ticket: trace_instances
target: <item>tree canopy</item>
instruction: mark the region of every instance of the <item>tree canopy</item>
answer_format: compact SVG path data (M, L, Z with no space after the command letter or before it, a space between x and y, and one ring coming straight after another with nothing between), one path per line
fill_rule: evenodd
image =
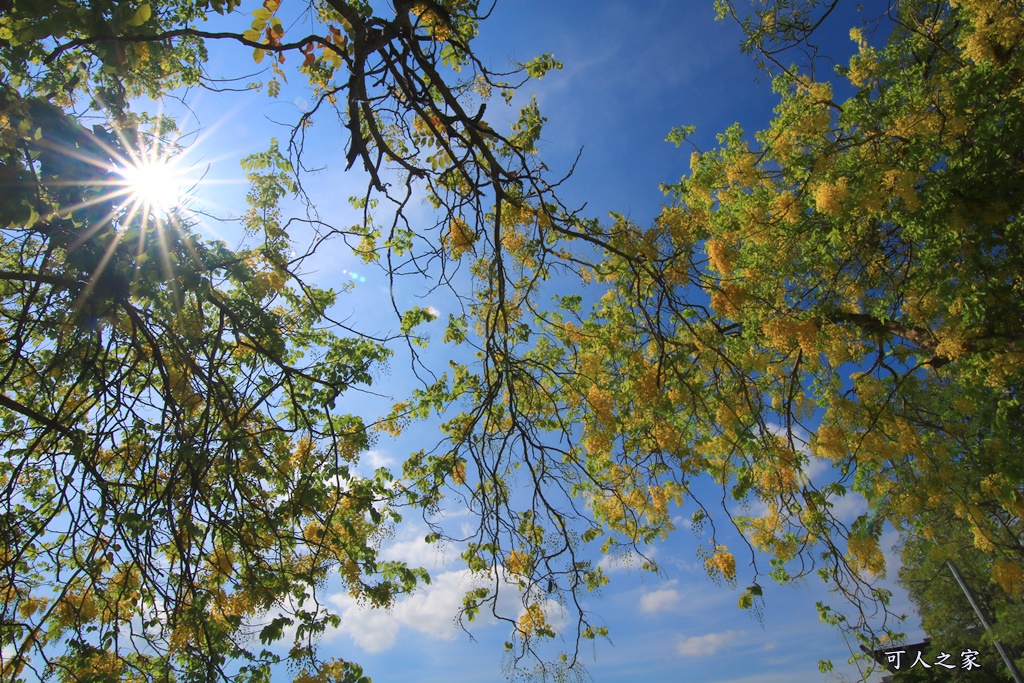
M992 641L997 640L1011 656L1021 652L1021 603L999 583L1005 578L1000 570L993 571L993 564L1001 561L990 554L977 552L968 524L947 510L935 510L926 515L939 517L930 521L943 527L941 538L929 540L921 536L909 536L901 545L899 579L920 614L923 628L930 638L928 662L934 662L939 653L945 652L957 657L966 649L977 651L982 669L970 671L930 671L921 667L898 674L896 680L933 680L941 677L962 680L984 676L984 680L1013 681ZM950 560L954 564L993 630L987 632L950 569ZM1023 662L1016 660L1018 669Z
M854 607L820 606L822 616L871 642L888 625L888 594L872 582L887 569L879 536L890 525L909 538L937 541L947 528L933 512L941 508L967 530L993 581L1014 601L1024 592L1022 422L1024 117L1023 8L1015 2L905 0L850 31L858 52L824 79L813 33L837 2L773 0L748 8L719 0L720 14L736 16L773 78L780 102L770 126L753 136L729 127L714 150L696 151L653 226L588 219L559 202L555 180L536 154L543 119L532 101L507 134L486 123L486 100L560 65L546 54L506 74L493 73L473 54L472 39L489 9L472 0L395 1L387 8L352 0L265 4L246 13L235 2L101 1L75 5L14 0L0 6L2 310L0 643L5 647L3 678L268 680L274 664L289 659L299 680L359 681L358 665L317 659L314 640L337 619L317 599L326 579L339 577L353 596L382 607L429 578L423 571L377 558L379 542L407 506L431 523L430 541L456 541L469 568L494 581L466 595L464 616L497 609L498 591L517 583L524 611L510 616L512 660L534 657L543 675L576 666L579 639L605 635L582 606L581 593L607 582L586 546L599 541L601 553L642 548L672 531L672 515L688 507L709 575L746 586L739 606L756 606L766 576L785 583L816 572ZM133 202L117 170L166 147L173 122L133 111L133 98L216 84L205 63L209 41L225 41L271 67L268 96L297 68L316 100L287 143L243 160L249 182L248 246L236 250L200 239L183 215ZM328 317L335 294L303 279L303 260L334 237L395 278L406 274L452 288L466 309L448 320L443 341L477 356L432 377L372 426L334 409L341 393L369 386L398 341L422 343L415 330L434 313L398 307L395 336L374 339ZM345 134L344 162L369 174L359 226L326 225L314 208L286 218L280 201L302 192L304 130L330 115ZM445 439L435 450L410 454L399 472L359 477L353 466L376 433L400 434L410 419L441 417ZM542 608L548 599L570 608L575 642L551 667L537 645L555 635ZM457 538L431 514L452 501L475 514L473 537ZM849 526L834 511L843 496L862 496L868 511ZM423 190L435 212L426 228L409 223L411 201ZM314 230L312 245L293 255L297 227ZM452 276L464 263L473 281L468 292ZM682 146L694 131L684 126L668 137ZM739 530L740 546L724 541L726 525ZM293 644L284 656L269 646L284 638Z
M273 209L274 198L289 186L284 157L270 155L264 172L253 172L246 229L261 237L252 248L229 250L223 243L205 243L179 219L124 200L115 166L133 159L125 129L90 131L41 98L24 97L8 86L3 93L3 114L12 122L4 151L5 201L2 252L2 444L2 633L5 680L29 680L27 666L37 677L72 681L173 678L178 680L265 679L276 656L248 641L274 642L285 625L296 625L295 660L312 657L297 642L321 632L332 619L317 606L316 587L339 571L352 594L382 606L414 585L422 573L376 559L376 543L393 517L387 478L356 479L350 465L370 441L361 419L334 410L337 397L351 386L367 385L390 353L380 341L338 334L325 326L324 311L336 295L295 280L286 229ZM258 622L273 606L282 612L262 627ZM338 680L351 678L348 666L333 669Z
M234 3L95 2L87 4L5 3L0 14L2 143L2 233L0 386L2 525L1 641L3 680L269 680L273 665L288 659L300 680L363 681L359 667L344 661L323 663L315 655L316 638L339 619L319 603L325 581L337 576L355 598L381 608L429 577L421 570L379 560L376 552L402 505L423 504L382 470L369 479L355 475L354 465L373 437L361 418L336 409L341 393L367 387L390 354L389 339L360 335L326 316L337 295L302 279L302 262L289 233L298 221L282 216L278 202L299 190L297 169L277 146L242 160L251 188L243 223L250 245L239 249L201 239L181 211L151 206L134 197L125 171L172 153L174 121L133 111L133 97L159 97L183 86L215 87L205 72L206 40L233 40L258 63L269 55L280 80L289 59L307 76L322 109L334 109L349 134L347 165L358 162L372 175L369 188L404 206L414 181L427 183L443 200L452 225L470 226L458 215L480 203L487 187L499 201L509 186L540 182L530 165L533 109L510 139L498 134L466 102L465 91L515 87L476 65L468 48L478 16L476 2L397 4L394 16L380 18L363 2L308 4L317 32L285 39L278 3L270 0L245 18ZM376 174L384 160L407 173L407 188L399 195ZM388 240L398 254L413 237L398 210ZM201 31L211 13L228 15L238 32ZM431 316L415 309L403 317L402 334ZM380 233L368 220L353 234L371 245ZM555 63L543 57L519 69L537 76ZM270 647L288 632L291 648L284 656ZM474 73L464 84L450 78L461 67ZM276 78L265 86L272 97L280 86ZM301 147L301 120L291 149Z

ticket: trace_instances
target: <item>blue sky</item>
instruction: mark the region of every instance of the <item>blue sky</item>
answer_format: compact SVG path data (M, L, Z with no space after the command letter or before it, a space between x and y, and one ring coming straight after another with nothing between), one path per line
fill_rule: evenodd
M664 142L669 129L679 125L697 125L696 145L712 149L715 135L737 121L750 133L766 126L777 101L768 80L738 48L740 33L733 23L714 21L712 2L581 0L500 0L491 18L482 25L478 48L495 69L551 51L565 68L527 86L513 104L522 104L534 92L547 122L539 150L555 174L565 171L582 147L581 163L560 196L567 205L586 205L585 215L606 219L609 211L623 213L642 225L654 217L664 199L659 184L675 182L688 170L689 151ZM856 670L844 665L851 651L836 631L818 621L814 602L832 599L816 577L795 586L766 585L763 624L735 606L740 591L710 582L695 552L698 542L681 521L693 511L683 508L677 533L650 551L663 569L661 575L646 573L626 562L604 561L613 581L600 595L588 598L586 607L611 629L611 641L584 645L582 659L594 681L798 683L828 679L818 672L818 659L832 658L838 674L858 681ZM323 640L322 654L360 662L376 683L501 681L502 643L509 636L507 625L484 622L471 625L472 638L452 623L463 593L474 581L460 565L458 548L439 549L421 542L427 528L414 520L381 545L384 557L426 566L435 578L431 586L399 603L390 613L365 611L335 589L327 600L344 621ZM249 93L214 94L196 91L189 102L197 118L181 126L198 134L189 158L200 167L209 166L209 184L199 189L199 203L220 215L238 212L246 187L239 182L238 157L264 149L270 135L287 136L287 127L310 104L295 82L276 101ZM385 277L337 244L326 247L310 262L311 278L326 286L352 283L335 312L371 334L392 330ZM323 218L341 226L359 220L344 200L365 188L365 177L356 171L344 175L344 141L334 123L325 120L313 132L312 160L328 169L306 180ZM399 465L406 451L432 446L440 437L435 424L422 424L397 442L380 441L363 460L369 465ZM381 391L398 399L408 389L407 360L398 354L381 380ZM251 64L238 64L238 51L214 49L210 71L243 76ZM850 15L835 17L826 46L836 54L849 54ZM353 394L350 409L368 414L385 406L385 399ZM409 291L399 305L429 305L449 313L451 301L441 297L419 300ZM494 104L487 117L495 129L504 130L515 117ZM238 233L232 226L207 220L204 229L233 243ZM471 522L459 510L448 510L444 522L455 527ZM849 523L861 510L852 498L846 502ZM896 593L897 610L913 612L900 591ZM913 640L920 634L913 615L905 629ZM436 348L427 357L443 364L447 350ZM506 609L515 617L516 603L510 599Z

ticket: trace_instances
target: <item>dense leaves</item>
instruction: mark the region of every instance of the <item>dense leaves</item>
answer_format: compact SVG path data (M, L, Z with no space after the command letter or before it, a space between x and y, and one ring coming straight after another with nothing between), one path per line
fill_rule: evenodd
M533 155L542 120L534 104L526 108L509 136L500 135L484 120L485 101L495 89L508 101L521 81L560 66L548 55L499 74L489 72L468 48L482 14L475 1L395 2L392 16L378 16L368 3L332 1L287 5L269 0L245 17L235 1L44 3L18 0L0 7L0 93L2 97L2 329L2 565L0 641L3 677L73 680L269 680L274 664L287 659L298 680L364 681L353 663L318 661L316 637L338 621L320 603L326 580L339 580L354 598L380 608L427 578L424 572L377 560L377 550L401 504L433 507L440 495L399 486L384 469L365 479L354 468L372 438L361 418L337 409L341 394L369 384L391 351L384 340L352 335L326 315L336 296L299 278L306 252L298 253L280 202L301 192L303 136L313 118L333 111L348 139L342 158L370 174L361 224L346 230L325 226L308 206L315 246L332 235L348 239L369 262L385 254L390 274L417 273L448 281L447 261L482 235L491 214L549 193ZM206 73L207 43L214 40L240 45L256 65L271 57L266 93L276 98L292 66L309 82L316 105L296 123L285 157L277 144L242 161L251 185L244 222L249 245L237 250L201 239L182 214L132 196L130 168L173 153L174 122L134 112L132 97L169 95L182 86L219 87L219 74ZM437 222L420 235L406 222L406 206L423 183L438 212ZM399 336L418 343L414 327L433 318L429 310L397 310ZM378 227L372 209L382 201L393 210L390 226ZM300 14L312 33L284 36ZM203 22L219 14L228 30L210 31Z
M979 661L987 671L985 680L1012 680L993 643L997 640L1011 656L1021 653L1022 637L1021 602L1014 592L1012 564L998 555L978 551L969 525L947 509L939 508L922 515L943 529L942 533L931 539L920 536L909 536L901 546L900 583L906 588L920 615L923 629L931 638L931 652L952 652L970 648L979 651ZM986 630L951 571L950 562L956 567L992 629ZM1020 520L1003 517L1001 521L1011 529L1019 528ZM924 672L915 672L915 677L900 677L896 680L931 680L922 677ZM979 672L956 672L965 681L969 675L978 676ZM1024 663L1017 659L1018 668Z
M286 256L287 236L268 205L256 201L249 227L264 234L259 246L239 251L201 241L184 222L125 200L115 167L131 157L119 139L83 128L50 104L6 90L2 105L20 133L4 151L6 187L0 278L2 329L0 419L5 455L0 465L4 679L56 676L60 680L178 679L207 681L233 677L264 681L280 655L253 644L254 635L267 645L281 638L283 625L294 626L295 646L287 656L298 664L315 663L310 642L333 620L318 603L318 589L339 572L351 594L381 606L412 587L422 575L399 564L378 562L375 550L391 519L389 481L356 477L350 468L370 438L361 419L336 410L338 396L350 387L371 384L373 368L389 357L386 348L367 339L342 337L322 326L333 292L294 286ZM271 174L252 175L257 185L281 181Z
M857 51L832 86L815 62L787 66L776 51L803 45L836 3L768 2L746 21L752 47L774 64L780 103L770 127L751 138L734 126L720 136L717 150L692 152L690 175L667 189L672 199L651 228L618 217L608 226L552 215L543 206L500 214L501 242L485 245L473 271L485 281L472 311L481 337L482 374L456 377L421 403L463 396L472 408L446 425L455 447L446 457L449 471L470 462L481 482L466 500L485 520L468 556L472 563L531 569L522 585L541 602L553 587L573 605L577 586L599 586L605 579L581 555L577 541L602 540L602 551L638 550L670 531L677 506L689 507L709 575L747 586L740 606L756 607L765 575L786 583L815 572L840 593L845 605L820 605L822 619L852 631L873 647L890 628L889 593L875 584L887 569L881 537L886 528L937 542L946 527L928 513L942 506L972 533L975 551L990 559L993 579L1019 599L1024 566L1018 532L1024 493L1020 459L1024 245L1021 222L1022 56L1017 44L1024 24L1018 3L904 2L849 33ZM559 284L553 311L540 294L546 277ZM564 296L567 281L599 301L587 312L581 296ZM494 282L496 254L503 255L504 280ZM682 127L669 138L683 144L693 132ZM852 520L842 512L861 505L865 512ZM520 636L543 635L520 621ZM448 337L463 340L463 328L453 325Z
M291 659L299 680L360 680L356 665L316 660L314 637L336 621L317 601L324 581L337 576L354 596L382 607L426 577L418 571L378 561L376 547L402 504L422 508L433 541L454 541L469 569L491 580L465 595L464 617L497 610L499 591L517 590L524 609L509 621L511 663L532 655L544 675L575 667L579 640L608 634L585 610L581 594L607 583L589 543L606 553L639 550L671 532L680 505L688 510L709 576L745 588L739 606L757 607L766 575L784 583L815 572L852 602L853 613L821 605L822 617L871 639L886 623L888 594L872 581L885 573L884 530L935 543L948 525L933 512L952 514L1009 600L1019 600L1024 582L1018 522L1024 509L1020 453L1024 240L1021 223L1024 107L1021 6L1011 2L906 0L851 33L857 52L830 85L810 39L836 2L771 0L748 15L724 1L718 9L745 22L749 47L773 67L780 102L769 128L752 137L732 126L712 151L698 152L653 226L587 220L560 203L535 149L544 119L531 101L506 135L485 121L486 100L560 65L548 55L496 75L475 56L470 43L487 11L471 0L393 2L393 14L361 2L265 3L244 15L233 3L97 2L81 7L15 0L0 13L3 112L2 289L2 582L4 674L104 679L266 680L279 658ZM412 418L442 417L444 441L405 460L398 484L386 470L367 480L353 470L370 437L361 419L336 412L340 394L367 383L391 351L382 340L346 335L325 315L335 296L303 281L281 201L302 191L305 132L331 114L345 133L344 163L368 174L359 226L327 227L310 205L302 222L316 230L314 248L337 236L388 274L449 287L465 307L448 321L443 341L456 347L448 373L433 375L375 425L398 436ZM162 144L171 124L132 113L129 98L186 85L215 86L203 69L207 43L222 40L270 71L269 97L298 69L316 100L287 143L248 158L250 246L235 251L202 241L180 216L133 203L110 168ZM416 331L434 312L395 307L395 327L421 370ZM538 644L558 636L548 616L555 605L569 610L568 649L550 662ZM457 537L432 514L445 505L462 505L477 521L469 537ZM410 202L424 194L436 212L427 224L409 222ZM852 521L838 511L845 496L867 511ZM205 31L207 12L236 27ZM100 117L92 132L66 114ZM692 131L681 127L669 139L684 145ZM808 59L784 63L794 48Z
M993 559L993 573L1012 595L1020 596L1024 562L1016 528L1023 509L1021 468L1022 290L1021 172L1022 72L1017 40L1024 28L1019 6L1012 3L954 3L900 2L886 44L855 27L850 33L859 50L839 73L855 89L852 97L839 101L832 86L796 66L779 71L775 84L782 99L771 126L751 141L735 126L720 137L720 149L691 155L691 175L668 189L675 200L646 231L623 220L616 226L627 238L594 269L611 288L589 319L563 336L583 370L574 385L582 404L588 474L598 478L597 490L637 490L638 502L595 507L608 525L633 539L649 530L634 517L669 493L691 486L695 474L712 474L729 497L760 502L763 512L733 518L744 535L746 575L757 585L766 554L775 578L787 582L814 569L861 607L855 620L825 609L823 615L867 634L877 623L863 607L888 598L869 584L886 570L880 535L889 523L904 533L937 540L946 527L926 513L943 506L972 531L976 551ZM833 512L843 495L860 496L868 510L850 526ZM727 560L711 528L708 569L729 576L740 561ZM784 10L789 3L769 3L759 26Z

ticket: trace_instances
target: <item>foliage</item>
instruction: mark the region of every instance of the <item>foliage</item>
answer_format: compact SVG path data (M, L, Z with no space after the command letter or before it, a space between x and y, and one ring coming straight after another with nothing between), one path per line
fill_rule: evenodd
M279 655L264 647L282 638L284 626L293 626L295 645L287 657L298 664L314 661L313 639L336 619L319 606L319 592L328 577L340 574L349 592L373 605L386 605L425 576L402 565L378 561L375 548L396 516L388 478L359 479L351 467L370 439L361 419L336 410L338 399L348 388L372 383L372 371L390 355L385 346L367 339L340 336L323 325L334 293L296 284L287 257L289 241L264 193L254 191L250 229L265 236L258 246L232 251L222 243L204 242L175 215L163 217L110 191L130 150L103 130L88 131L53 105L3 89L3 109L18 135L8 135L3 157L5 182L0 279L2 329L0 419L4 458L0 461L3 679L22 680L29 674L62 680L146 680L171 676L177 680L266 680ZM271 174L252 175L256 188L283 182Z
M817 572L855 606L852 614L821 605L822 618L870 639L887 614L888 594L871 583L886 570L880 535L890 524L909 538L937 539L945 528L924 513L942 504L964 525L999 586L1019 597L1024 560L1009 520L1022 516L1022 221L1022 12L1017 2L907 0L853 36L858 50L834 86L820 79L811 35L836 2L768 0L746 19L726 0L718 7L745 22L750 48L775 68L780 104L769 127L751 139L734 125L710 152L697 152L654 225L643 229L620 216L604 226L560 204L536 149L544 119L532 100L506 135L485 122L485 100L496 90L508 103L523 80L560 66L548 55L496 75L474 55L470 44L487 9L472 0L394 1L394 17L358 0L316 0L301 6L308 33L294 36L292 7L268 0L231 31L202 30L208 13L239 21L235 3L97 2L81 7L18 0L1 17L5 181L20 189L3 200L5 526L4 640L18 648L11 673L31 654L41 674L116 676L265 680L278 656L268 647L292 627L297 680L359 680L362 672L346 661L318 667L312 638L334 620L316 601L319 583L339 573L352 593L382 606L426 576L376 559L375 546L400 504L421 507L434 541L456 541L468 568L493 580L465 595L464 617L497 610L499 592L514 584L523 602L521 616L508 615L510 663L532 656L542 675L563 676L577 664L579 640L607 635L584 609L581 594L608 582L586 544L599 541L601 552L639 551L670 532L680 505L689 506L708 575L744 590L739 605L757 608L766 574L783 583ZM332 114L347 134L344 162L369 174L361 224L345 230L323 225L313 206L306 213L320 241L336 235L393 279L409 274L454 290L466 311L449 319L443 340L479 358L428 380L375 426L397 436L410 419L443 416L444 443L403 463L401 485L355 477L351 464L370 439L360 420L334 414L335 401L389 355L378 339L339 337L324 314L334 297L301 281L279 201L302 188L304 131ZM207 42L236 43L271 72L267 95L278 96L291 64L308 79L315 101L286 144L246 160L252 186L246 224L259 245L236 252L200 242L180 220L163 221L97 191L94 180L146 137L128 99L183 85L213 86L202 70ZM538 645L557 635L544 610L555 602L573 613L568 649L551 663ZM478 522L469 538L456 538L431 515L443 504L465 505ZM435 317L429 309L398 310L395 323L418 364L415 330ZM424 192L436 211L431 225L409 223L410 203ZM862 497L868 511L850 525L836 510L843 497ZM92 134L53 110L105 116ZM810 50L804 65L781 62L792 48ZM469 291L454 284L464 263L473 281ZM742 532L740 547L726 539L729 524ZM669 138L681 145L693 131L681 127Z
M471 88L484 97L495 87L509 98L515 85L485 70L468 49L478 18L476 1L396 2L394 17L377 17L367 3L329 0L304 7L316 28L311 34L285 39L280 1L268 0L243 21L236 0L51 3L16 0L0 7L0 178L5 190L0 205L0 445L0 642L2 679L268 681L276 663L287 661L298 681L365 681L358 666L344 661L322 662L316 657L316 638L339 620L320 603L326 581L340 579L347 592L365 604L384 608L428 578L424 571L377 559L377 549L404 504L421 504L382 470L367 479L353 469L374 436L360 418L338 409L342 393L367 386L392 352L384 339L348 335L326 314L337 296L300 278L305 253L297 255L280 203L300 191L300 171L274 144L242 162L251 186L243 225L250 242L239 250L201 239L183 216L135 201L118 170L172 154L174 123L132 111L133 97L160 97L186 86L217 87L205 71L208 40L231 41L245 47L257 64L272 54L270 96L278 94L289 59L308 78L318 105L298 123L288 148L297 156L309 117L332 108L349 134L347 164L359 161L372 178L367 192L393 197L379 173L400 168L409 182L385 244L399 254L413 235L399 224L414 181L425 182L448 206L444 225L479 203L486 188L500 204L508 186L536 182L529 151L539 133L540 117L531 108L512 137L501 136L465 104ZM361 239L370 257L379 234L367 214L363 226L334 234ZM559 64L546 56L513 70L537 76ZM237 32L200 29L212 13L238 25ZM402 337L432 316L416 310L403 318ZM463 68L473 72L465 83L453 76Z
M621 240L595 271L612 289L569 345L584 370L575 392L588 400L578 412L586 427L588 471L607 487L626 471L639 491L689 487L693 474L712 473L726 498L760 501L766 512L734 519L746 536L749 573L756 586L766 552L776 578L786 582L816 569L859 608L855 619L827 610L824 615L867 635L872 624L864 607L887 601L868 581L886 571L879 537L888 523L905 534L937 540L946 527L923 513L943 504L972 532L976 551L993 559L1015 595L1024 562L1017 534L1003 522L1022 512L1021 429L1022 307L1021 157L1007 142L1022 132L1020 35L1024 30L1020 9L1016 4L902 2L886 44L875 48L860 28L850 32L859 49L840 73L854 89L852 97L838 101L831 86L795 66L780 71L774 84L781 97L774 122L751 143L736 126L720 136L720 149L691 156L691 175L668 189L674 200L647 231L619 220ZM850 528L833 512L839 497L861 495L868 509ZM604 519L631 538L649 531L615 506ZM811 468L830 464L832 477L811 476Z
M480 285L469 312L476 323L480 372L458 367L453 377L420 396L419 408L463 400L469 408L446 423L451 450L407 463L406 475L424 490L449 482L483 521L465 556L472 567L530 567L520 584L539 601L553 595L586 620L575 589L605 582L577 542L599 541L605 553L642 550L671 531L680 504L690 508L708 575L746 588L739 605L756 607L766 575L784 583L817 573L853 610L820 605L821 619L851 631L871 646L892 630L888 591L875 586L887 569L881 533L893 527L905 536L938 539L945 529L923 513L941 504L971 531L976 552L991 559L993 575L1018 594L1024 564L1017 535L1002 522L1024 512L1021 389L1024 329L1021 135L1024 20L1018 3L908 1L850 33L857 50L835 85L814 78L813 64L785 66L771 45L805 44L818 19L836 3L763 2L747 24L752 47L774 64L780 103L770 127L750 139L736 125L721 135L715 151L693 151L690 175L666 189L672 200L648 229L616 216L610 226L582 220L539 203L495 215L494 241L463 243ZM841 513L843 498L867 509L851 524ZM545 281L559 284L554 307L544 306ZM791 22L773 23L771 12L804 11ZM447 338L473 344L454 320ZM737 546L726 541L728 525L742 532ZM679 144L692 133L684 127L670 136ZM449 475L465 461L471 477Z
M1010 574L1004 553L992 554L978 552L971 532L961 520L940 508L925 513L922 517L938 517L933 521L941 525L944 531L939 538L929 541L920 536L908 537L901 547L900 583L906 588L920 615L923 629L931 637L930 652L958 653L969 647L978 651L982 669L975 671L942 671L943 676L957 676L963 680L976 680L983 671L989 680L1011 680L1005 666L991 642L993 636L1011 653L1020 653L1023 644L1021 628L1021 602L999 582L1005 583ZM949 569L948 561L954 562L993 629L991 634L985 632L972 607ZM908 673L897 674L897 680L922 680L923 670L908 678ZM1002 520L1012 528L1019 528L1020 518ZM1024 663L1017 658L1018 669ZM999 570L993 571L996 564L1000 565Z

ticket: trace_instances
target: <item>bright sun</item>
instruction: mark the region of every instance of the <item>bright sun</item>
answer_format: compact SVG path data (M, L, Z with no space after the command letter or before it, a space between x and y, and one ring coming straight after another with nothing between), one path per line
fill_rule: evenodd
M168 212L178 206L183 198L183 172L173 162L165 158L137 158L133 163L119 169L129 199L139 206L159 211Z

